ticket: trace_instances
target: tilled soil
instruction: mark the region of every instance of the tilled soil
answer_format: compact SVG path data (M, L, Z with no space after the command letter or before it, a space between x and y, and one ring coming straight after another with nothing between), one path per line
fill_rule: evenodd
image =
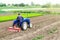
M60 29L59 25L60 27L60 21L58 22L56 22L46 26L42 28L37 30L32 33L24 34L26 35L19 37L21 36L11 39L13 40L32 40L32 39L37 37L37 35L40 36L38 35L43 35L44 37L40 39L37 40L57 40L58 39L59 29L60 31L59 27ZM51 33L47 33L50 32L52 30L55 30ZM25 39L23 39L23 38L24 38Z
M49 34L48 33L47 34L48 30L45 31L43 35L45 35L45 37L41 40L60 40L60 23L59 23L57 24L56 24L50 27L54 27L53 28L53 29L56 28L56 31L52 31L54 32ZM52 29L52 28L51 28L51 29Z
M12 25L13 21L11 21L0 23L0 40L10 40L20 36L21 37L25 35L25 34L32 33L38 29L40 29L46 26L51 24L60 20L60 17L56 15L44 15L46 16L42 16L30 18L31 20L31 24L32 22L33 26L30 30L29 27L26 31L16 32L10 32L7 30L9 26L10 27ZM33 35L32 35L33 37L35 36ZM39 32L38 34L40 34ZM31 39L30 37L29 39ZM24 38L23 40L25 40ZM41 33L42 33L42 32L41 31ZM27 39L28 39L28 38L27 37Z

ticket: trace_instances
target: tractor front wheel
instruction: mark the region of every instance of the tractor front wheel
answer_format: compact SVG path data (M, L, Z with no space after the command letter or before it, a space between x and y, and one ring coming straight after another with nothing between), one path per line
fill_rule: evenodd
M31 22L29 28L32 28L32 24Z

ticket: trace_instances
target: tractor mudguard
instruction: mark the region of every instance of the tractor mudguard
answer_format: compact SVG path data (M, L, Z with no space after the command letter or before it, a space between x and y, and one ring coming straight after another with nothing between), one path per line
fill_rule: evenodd
M24 18L23 22L27 22L28 26L30 23L30 19L28 18Z

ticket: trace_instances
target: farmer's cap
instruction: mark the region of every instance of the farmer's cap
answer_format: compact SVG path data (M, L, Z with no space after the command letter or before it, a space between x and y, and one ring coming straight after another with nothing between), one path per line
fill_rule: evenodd
M17 14L20 15L20 13Z

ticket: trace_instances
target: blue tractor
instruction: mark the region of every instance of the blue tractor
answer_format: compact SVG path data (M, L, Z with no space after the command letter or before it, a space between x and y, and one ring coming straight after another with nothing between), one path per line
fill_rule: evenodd
M29 18L24 18L19 22L18 20L14 20L13 25L14 26L15 24L16 27L20 27L22 30L26 30L28 28L32 28L32 25Z

